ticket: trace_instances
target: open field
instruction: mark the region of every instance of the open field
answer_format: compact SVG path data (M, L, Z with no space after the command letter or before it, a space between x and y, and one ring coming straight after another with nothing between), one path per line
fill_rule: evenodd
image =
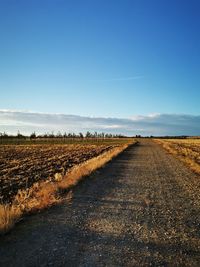
M56 179L57 174L64 175L66 171L75 165L94 157L114 147L113 145L30 145L32 146L24 145L12 145L8 146L0 146L0 186L1 190L0 195L2 202L9 201L16 194L19 189L26 189L33 185L33 183L40 181L44 181L48 179L52 180Z
M0 211L0 232L4 232L9 228L24 213L43 209L61 200L60 199L59 193L73 186L84 176L89 174L95 169L100 167L116 155L122 151L130 144L134 143L133 139L120 140L115 140L105 141L101 143L92 141L86 144L40 145L4 145L0 146L0 184L1 188L0 195L1 200Z
M197 139L193 138L188 138L190 139L156 139L156 142L160 144L171 153L172 153L178 156L178 158L188 164L192 169L198 173L200 173L200 140L198 137Z

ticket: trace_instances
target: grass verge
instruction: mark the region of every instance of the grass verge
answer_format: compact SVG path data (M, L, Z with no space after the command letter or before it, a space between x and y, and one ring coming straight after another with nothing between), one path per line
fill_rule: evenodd
M189 149L181 146L181 143L178 143L178 147L173 145L177 143L173 143L167 140L160 140L156 139L155 142L159 144L166 150L171 154L175 155L177 158L183 162L192 169L195 173L200 174L200 165L196 162L195 161L196 155L194 157L194 154L197 154L196 152L192 151L192 149ZM200 156L198 152L198 156L198 157Z
M99 168L100 168L127 148L129 146L137 142L134 141L128 144L121 145L113 148L105 152L100 155L74 167L67 173L63 176L59 175L56 175L56 181L52 182L51 180L35 183L31 188L24 190L19 190L12 203L10 204L0 204L0 234L4 234L11 230L17 222L21 219L23 215L33 213L49 207L57 203L60 203L63 199L63 193L71 189L75 186L85 177L89 175L94 171Z

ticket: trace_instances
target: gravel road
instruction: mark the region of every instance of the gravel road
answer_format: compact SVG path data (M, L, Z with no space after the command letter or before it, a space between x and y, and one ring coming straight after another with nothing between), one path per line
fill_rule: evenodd
M61 205L53 207L39 214L28 217L14 228L12 232L0 238L0 266L100 266L200 266L200 187L199 176L195 174L176 158L168 153L160 146L149 140L141 140L137 146L130 147L106 166L93 174L76 187L71 194L71 198Z

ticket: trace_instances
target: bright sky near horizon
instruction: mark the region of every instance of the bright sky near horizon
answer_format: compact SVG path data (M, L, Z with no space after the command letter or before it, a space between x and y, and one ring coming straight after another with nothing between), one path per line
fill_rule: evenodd
M164 114L181 114L200 115L200 109L200 1L193 0L85 0L0 0L0 109L34 111L38 112L71 114L84 116L130 118L134 115L144 115L157 113Z

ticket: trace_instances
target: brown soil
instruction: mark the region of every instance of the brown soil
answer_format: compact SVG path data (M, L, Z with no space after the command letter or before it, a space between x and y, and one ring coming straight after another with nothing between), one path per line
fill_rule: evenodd
M138 146L133 146L129 148L110 163L83 181L73 190L64 204L51 208L40 214L28 217L10 233L0 239L0 266L138 266L200 266L200 189L199 176L195 174L181 162L168 153L159 145L147 140L142 140Z
M87 160L97 156L113 147L109 145L68 145L0 145L0 202L7 202L12 201L12 199L19 189L26 189L31 187L35 182L42 181L49 179L53 180L56 173L59 173L63 175L71 168L75 165L79 164Z

